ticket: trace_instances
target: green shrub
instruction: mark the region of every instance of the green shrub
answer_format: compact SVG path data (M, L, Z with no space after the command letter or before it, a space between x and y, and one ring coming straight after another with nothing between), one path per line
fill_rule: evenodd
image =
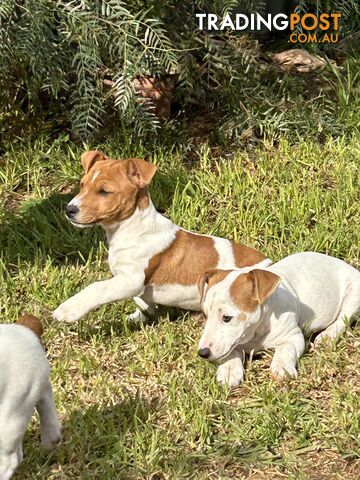
M347 128L347 120L342 117L341 126L336 119L336 77L330 89L312 89L313 80L297 79L282 73L260 60L259 42L246 35L233 32L215 32L198 31L195 12L213 12L223 16L226 12L253 11L264 12L266 2L258 0L235 1L203 0L179 2L175 0L154 1L132 0L2 0L0 7L0 105L2 120L18 107L28 116L54 119L57 125L70 125L73 132L80 138L86 138L111 125L120 131L129 128L138 135L154 132L160 125L151 105L137 102L133 84L134 76L143 75L159 76L177 72L179 80L176 90L177 101L186 115L200 115L202 119L211 123L211 130L216 132L217 140L246 143L260 137L269 137L275 141L281 133L291 132L294 124L301 136L318 115L319 132L322 136L337 134ZM351 22L346 24L355 30L358 26L353 18L357 7L354 0L343 5L337 0L329 8L340 10ZM298 10L314 9L310 2L298 4ZM321 4L325 10L329 2L317 2L317 9Z

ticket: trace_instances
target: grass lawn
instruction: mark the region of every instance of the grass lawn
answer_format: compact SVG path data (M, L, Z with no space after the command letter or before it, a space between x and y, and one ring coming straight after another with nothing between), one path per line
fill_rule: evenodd
M269 374L270 352L248 361L245 382L233 391L215 382L215 366L197 357L197 345L203 322L185 312L174 321L165 316L153 325L131 325L126 317L134 308L132 301L104 306L75 325L58 324L51 321L51 312L61 302L93 281L110 277L105 240L100 229L76 230L64 217L63 208L76 190L81 173L79 160L82 149L65 140L49 143L39 140L28 146L16 146L3 157L0 173L0 301L2 322L14 322L23 310L40 316L46 325L45 342L52 368L52 380L58 409L64 429L64 442L58 450L49 454L41 450L38 419L34 419L25 436L24 445L25 458L14 478L18 480L41 479L115 479L309 479L360 479L360 335L358 325L347 332L337 345L324 345L315 351L310 347L300 363L299 378L287 383L274 383ZM275 261L297 251L314 250L334 255L360 268L360 246L359 139L340 139L318 144L306 139L292 146L283 138L276 147L264 144L251 153L237 152L223 159L214 159L210 150L202 146L189 166L185 153L159 151L148 157L159 165L151 191L155 205L175 222L188 229L238 240L262 250ZM111 143L99 147L113 157L145 155L145 150L123 151Z

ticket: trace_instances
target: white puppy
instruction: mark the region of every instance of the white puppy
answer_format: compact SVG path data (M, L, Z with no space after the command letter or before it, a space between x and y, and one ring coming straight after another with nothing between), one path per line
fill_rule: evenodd
M316 342L324 338L334 339L344 331L347 321L356 313L360 311L360 272L344 262L335 258L317 253L305 252L292 255L271 266L262 269L250 267L240 270L213 270L201 275L198 283L204 313L207 319L199 344L199 356L221 363L217 375L218 381L235 386L242 380L244 375L243 362L244 353L272 348L276 349L269 369L276 378L297 376L297 363L305 348L304 333L322 331L317 337Z
M18 324L0 324L0 480L6 480L10 479L23 458L22 445L23 436L36 407L40 415L42 444L46 448L54 448L61 440L61 434L60 425L57 417L49 375L50 368L39 338L42 333L42 327L40 321L32 315L25 315L19 319Z

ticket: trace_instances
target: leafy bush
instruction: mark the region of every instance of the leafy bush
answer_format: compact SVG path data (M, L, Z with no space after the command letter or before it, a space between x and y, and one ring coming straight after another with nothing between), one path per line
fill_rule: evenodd
M69 114L75 132L82 137L99 128L103 121L109 94L105 91L103 81L109 75L114 81L115 106L121 114L125 114L133 93L132 86L133 76L151 69L155 66L166 71L177 66L177 61L172 50L172 45L166 34L160 21L150 18L145 18L145 14L129 12L125 2L118 0L104 0L98 1L84 0L66 1L32 0L18 1L6 0L1 6L0 15L2 19L1 40L1 55L2 65L0 81L2 93L1 104L9 107L12 100L30 101L34 107L40 107L39 102L46 92L52 100L63 102Z
M264 12L266 2L253 0L240 1L203 0L178 2L174 0L155 1L131 0L2 0L0 7L0 106L4 116L18 105L28 114L52 116L58 122L70 123L72 131L80 138L86 138L115 122L116 127L123 129L129 127L138 134L155 131L160 125L150 103L137 103L133 82L135 76L159 76L176 73L179 79L176 94L183 110L197 112L205 120L211 118L219 139L229 139L242 142L267 134L276 138L280 132L287 132L295 121L304 125L304 111L294 112L294 108L308 91L307 81L291 79L280 73L259 60L259 43L248 36L234 32L204 32L197 29L196 12L214 12L220 15L243 10ZM311 108L316 113L335 109L321 89L314 94L315 100L309 99ZM341 11L350 19L356 7L355 0L345 3L335 0L330 7ZM297 7L303 10L314 8L303 1ZM323 4L325 9L328 2L317 2L318 7Z

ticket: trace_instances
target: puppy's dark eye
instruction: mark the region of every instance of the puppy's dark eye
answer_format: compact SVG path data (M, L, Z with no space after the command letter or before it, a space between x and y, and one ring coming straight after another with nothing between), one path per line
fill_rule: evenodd
M222 319L224 323L229 323L232 319L233 317L229 315L223 315Z
M104 196L106 196L112 193L112 192L107 191L103 189L101 189L97 192L101 195Z

